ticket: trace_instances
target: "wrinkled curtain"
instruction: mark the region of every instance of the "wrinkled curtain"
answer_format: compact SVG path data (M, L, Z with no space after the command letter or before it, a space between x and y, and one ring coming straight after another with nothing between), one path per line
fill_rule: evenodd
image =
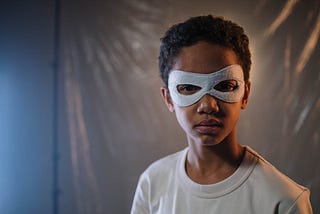
M60 178L62 192L59 197L61 213L128 213L139 175L152 161L183 148L187 145L184 134L178 125L173 114L169 113L161 99L159 88L162 84L158 75L157 58L160 38L168 27L191 16L206 14L222 15L235 21L245 28L251 40L251 49L253 53L253 66L251 72L252 90L248 109L243 112L239 123L238 132L240 143L251 146L281 170L301 184L311 189L313 206L315 213L320 212L320 167L318 163L320 148L320 80L319 65L320 47L319 43L320 25L320 2L315 0L303 1L296 0L278 1L235 1L159 1L153 0L83 1L70 1L61 3L61 50L60 57L64 94L66 126L63 132L66 137L60 144L62 158Z

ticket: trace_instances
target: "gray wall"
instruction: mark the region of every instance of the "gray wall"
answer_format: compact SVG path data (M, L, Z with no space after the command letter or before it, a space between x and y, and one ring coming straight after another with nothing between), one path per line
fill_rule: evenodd
M171 0L159 1L76 1L68 0L61 3L59 91L59 188L59 213L128 213L138 176L151 162L186 146L186 140L173 115L168 112L161 99L159 89L161 83L158 76L157 59L159 39L167 28L172 24L192 16L211 13L225 16L244 26L251 40L254 61L251 79L253 85L249 108L243 112L239 124L239 141L254 148L282 171L312 191L312 200L315 213L320 212L320 167L318 163L320 148L320 81L319 64L320 2L315 0L298 1L294 4L290 1L241 1L241 5L234 0L218 1L175 1ZM53 95L53 57L54 1L2 1L0 8L0 180L0 213L52 213ZM284 8L289 9L284 17Z

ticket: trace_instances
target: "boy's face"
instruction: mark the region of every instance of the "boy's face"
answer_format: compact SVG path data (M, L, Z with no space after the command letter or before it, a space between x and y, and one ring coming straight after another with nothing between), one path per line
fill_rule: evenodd
M174 103L170 97L168 89L164 88L161 88L163 98L168 107L171 112L175 112L177 120L187 136L189 144L193 142L202 145L216 145L223 141L227 140L236 141L236 125L239 118L241 109L246 108L250 87L249 81L245 86L243 98L239 102L228 103L218 99L208 94L204 95L200 100L190 106L182 107ZM225 48L221 46L204 42L198 42L197 44L187 47L182 48L176 60L172 70L181 70L196 73L209 74L231 65L239 64L236 54L230 49Z

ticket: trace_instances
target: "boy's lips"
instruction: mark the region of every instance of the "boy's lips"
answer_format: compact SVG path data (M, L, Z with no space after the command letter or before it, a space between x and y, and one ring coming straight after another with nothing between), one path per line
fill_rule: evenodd
M197 124L196 126L220 126L221 124L222 123L217 120L213 119L206 119L208 120L204 120Z
M202 121L196 125L195 124L195 129L200 133L204 134L208 134L216 131L222 127L222 123L217 120L213 119L207 119Z

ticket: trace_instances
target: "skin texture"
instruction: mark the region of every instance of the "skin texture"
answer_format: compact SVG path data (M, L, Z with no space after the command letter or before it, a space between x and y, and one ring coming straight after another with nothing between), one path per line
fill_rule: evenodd
M201 184L211 184L216 183L230 176L239 166L243 157L244 151L243 147L237 143L236 134L236 127L240 114L241 110L246 108L250 89L250 82L247 81L244 95L241 101L234 103L227 103L207 94L201 98L198 102L190 106L184 107L180 107L174 104L170 98L169 92L167 88L163 87L161 89L162 96L169 110L175 113L177 119L180 125L185 132L187 137L189 148L186 163L186 171L189 177L194 181ZM176 69L180 70L206 74L214 72L233 64L239 64L237 55L230 49L217 45L201 41L191 46L182 48L176 59L175 63L172 70ZM201 122L210 120L213 125L199 125Z

